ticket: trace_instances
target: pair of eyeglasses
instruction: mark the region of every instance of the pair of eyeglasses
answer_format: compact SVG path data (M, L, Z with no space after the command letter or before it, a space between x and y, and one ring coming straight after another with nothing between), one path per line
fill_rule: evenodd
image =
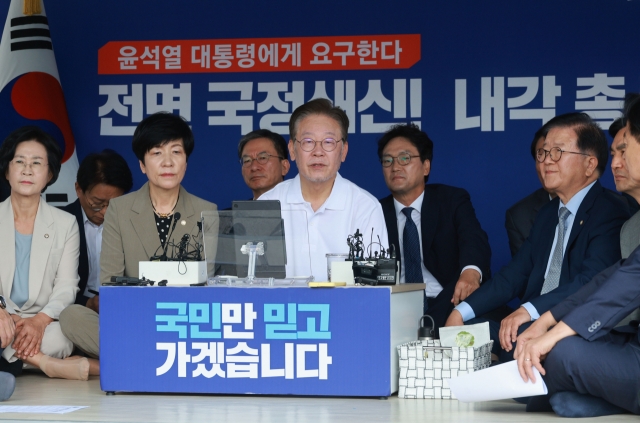
M575 152L563 150L558 147L553 147L549 150L541 148L536 151L536 160L541 163L543 163L548 155L552 161L557 162L561 159L563 153L577 154L586 156L590 156L589 154L580 152Z
M264 165L268 162L270 158L275 157L281 160L284 160L284 158L276 155L272 155L268 153L260 153L254 158L247 156L242 156L239 161L243 167L250 167L254 160L258 162L259 164Z
M10 163L19 168L23 168L24 169L29 168L33 173L38 173L44 170L48 164L42 163L42 161L36 160L29 162L21 158L14 158Z
M331 138L326 138L322 140L317 141L309 138L305 138L301 140L298 140L294 138L294 142L295 141L299 142L302 150L308 152L312 152L315 148L317 143L319 143L324 151L330 152L336 149L338 143L345 140L343 139L338 139L338 140Z
M89 200L84 192L83 193L83 194L89 205L89 207L92 211L96 212L100 212L101 211L109 206L109 201L105 202L107 203L97 204L92 204L90 200Z
M419 155L401 154L397 156L386 155L382 156L380 161L383 167L389 167L393 165L394 159L402 166L407 166L410 162L412 158L416 158L420 157Z
M95 212L99 212L108 207L109 205L109 203L108 202L104 204L100 205L93 205L93 204L89 202L90 209Z

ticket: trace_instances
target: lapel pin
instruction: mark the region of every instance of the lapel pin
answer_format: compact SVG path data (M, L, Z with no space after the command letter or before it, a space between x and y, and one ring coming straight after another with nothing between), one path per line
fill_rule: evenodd
M49 238L49 234L45 234L44 236L45 238Z
M580 222L580 225L582 225L584 221L582 219Z
M185 226L186 225L186 221L185 220L181 220L181 222L180 222L182 226Z

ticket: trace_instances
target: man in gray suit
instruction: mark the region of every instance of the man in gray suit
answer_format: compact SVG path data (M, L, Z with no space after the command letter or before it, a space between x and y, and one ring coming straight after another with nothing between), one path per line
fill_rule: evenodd
M623 118L619 118L610 125L609 132L613 139L610 150L612 158L611 167L617 191L625 194L632 210L637 210L637 201L640 197L637 192L640 188L640 181L635 181L630 177L624 157L628 141L624 136L625 132L624 130L626 123ZM632 215L632 217L622 226L620 238L621 254L622 259L628 258L631 253L640 243L640 211ZM640 310L636 309L619 323L618 326L628 325L631 321L640 319Z
M613 173L616 190L633 198L638 199L634 194L639 188L639 182L630 178L624 157L628 141L624 137L625 131L623 130L626 123L623 118L619 118L610 125L609 132L613 139L610 150L612 158L611 168ZM640 213L636 212L622 227L620 240L622 257L623 259L627 258L630 254L640 243Z

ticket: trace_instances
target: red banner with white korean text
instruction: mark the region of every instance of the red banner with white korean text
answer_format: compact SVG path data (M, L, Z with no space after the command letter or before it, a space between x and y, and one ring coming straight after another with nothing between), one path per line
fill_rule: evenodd
M181 73L260 72L347 70L388 69L408 69L420 60L421 38L420 34L390 35L338 36L316 37L198 40L140 41L111 41L99 49L98 73L102 75L111 74L158 74Z

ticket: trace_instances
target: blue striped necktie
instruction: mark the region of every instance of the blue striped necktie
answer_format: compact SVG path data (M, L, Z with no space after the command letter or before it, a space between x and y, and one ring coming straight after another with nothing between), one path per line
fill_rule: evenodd
M572 213L566 208L562 206L559 211L558 236L548 273L542 287L541 294L545 294L553 290L559 286L559 281L561 273L563 260L563 250L564 238L566 234L566 219Z
M403 257L405 273L405 283L423 283L423 279L421 265L420 242L419 235L415 224L411 216L411 214L414 209L410 207L406 207L401 211L406 217L406 221L403 232Z

